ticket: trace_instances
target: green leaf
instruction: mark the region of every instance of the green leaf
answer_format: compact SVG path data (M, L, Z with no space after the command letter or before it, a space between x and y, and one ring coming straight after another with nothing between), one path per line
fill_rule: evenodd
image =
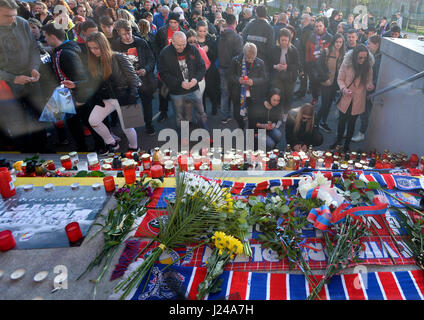
M352 200L359 200L361 197L360 193L358 192L351 192L350 196Z
M344 181L344 185L346 190L349 189L350 185L351 187L352 181L348 179L347 179L345 180Z
M367 183L367 188L370 189L374 190L379 189L381 189L381 187L378 183L374 181L371 181Z
M366 187L366 185L364 181L360 180L356 180L355 179L354 184L357 188L361 188L361 189Z
M374 195L375 196L373 191L366 191L366 194L368 198L372 203L374 199Z

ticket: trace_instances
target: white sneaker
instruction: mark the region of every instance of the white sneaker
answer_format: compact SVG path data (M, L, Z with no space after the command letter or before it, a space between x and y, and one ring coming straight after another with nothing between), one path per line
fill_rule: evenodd
M363 133L359 132L358 133L358 134L353 137L352 138L351 140L355 142L359 142L363 140L364 140L365 136Z

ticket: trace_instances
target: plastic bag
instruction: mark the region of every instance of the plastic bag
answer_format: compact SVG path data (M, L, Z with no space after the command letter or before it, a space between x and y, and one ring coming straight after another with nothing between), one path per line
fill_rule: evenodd
M54 91L52 95L46 104L41 115L39 119L40 122L55 122L59 120L64 120L67 114L76 114L76 110L71 91L63 86L58 86Z

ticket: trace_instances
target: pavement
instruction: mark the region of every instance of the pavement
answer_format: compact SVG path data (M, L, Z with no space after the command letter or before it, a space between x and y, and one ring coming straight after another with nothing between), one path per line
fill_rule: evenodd
M144 131L144 127L136 128L139 146L143 150L149 151L161 146L166 142L157 140L162 129L176 129L176 118L171 100L169 101L168 108L168 117L165 121L158 123L157 119L159 115L159 104L158 93L155 93L153 103L153 124L156 131L155 135L151 136L147 135ZM335 103L332 104L327 123L331 129L330 133L321 132L324 138L323 144L313 149L322 150L327 150L335 142L337 129L338 113ZM232 131L238 128L237 123L234 119L225 125L220 122L221 118L219 114L215 115L211 113L212 108L209 100L207 98L205 110L208 116L208 120L210 129L229 129ZM59 152L69 152L74 151L75 147L74 143L69 136L69 145L59 145L55 133L50 136L48 143L50 148ZM128 143L126 138L118 124L118 127L111 128L111 131L121 139L119 152L126 152L128 147ZM302 99L293 99L292 108L298 107L306 103L310 103L312 100L311 94L307 94ZM363 141L356 143L352 141L350 146L352 151L362 150L363 145ZM281 150L285 149L286 145L285 136L276 147ZM87 136L87 145L92 147L93 143L91 136ZM315 107L316 112L319 112L321 98ZM360 122L360 119L357 120L355 135L358 130ZM285 129L283 125L281 129L284 134ZM299 81L295 89L298 89ZM191 142L191 147L192 145L196 142Z

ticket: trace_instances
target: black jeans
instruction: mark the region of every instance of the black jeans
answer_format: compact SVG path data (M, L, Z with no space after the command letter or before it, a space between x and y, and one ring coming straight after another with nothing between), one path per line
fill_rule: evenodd
M318 99L319 97L320 89L321 85L319 81L313 77L314 73L313 71L314 65L306 65L305 68L305 72L307 75L309 79L309 84L313 100L314 99Z
M360 132L364 134L366 133L368 127L370 114L371 114L372 107L373 105L370 99L367 98L366 101L366 107L364 113L363 112L360 116L360 124L361 122L360 128Z
M358 117L358 115L353 115L351 114L352 110L352 102L349 107L346 112L347 113L343 113L339 111L339 116L337 134L337 141L340 142L342 141L345 129L347 123L347 133L346 137L345 144L344 143L345 148L348 148L352 138L354 132L355 126L356 121Z
M331 108L332 103L336 95L338 88L337 82L336 82L329 86L326 86L322 85L321 88L321 106L316 119L316 123L318 126L321 120L322 124L327 122L328 115Z
M168 112L168 109L169 93L167 97L163 97L161 93L160 94L161 89L164 84L161 80L158 80L158 84L159 92L158 90L159 100L159 111L165 114L169 113Z
M142 105L143 109L143 114L146 127L151 127L152 125L152 121L153 113L152 106L153 94L144 92L145 93L139 92Z

